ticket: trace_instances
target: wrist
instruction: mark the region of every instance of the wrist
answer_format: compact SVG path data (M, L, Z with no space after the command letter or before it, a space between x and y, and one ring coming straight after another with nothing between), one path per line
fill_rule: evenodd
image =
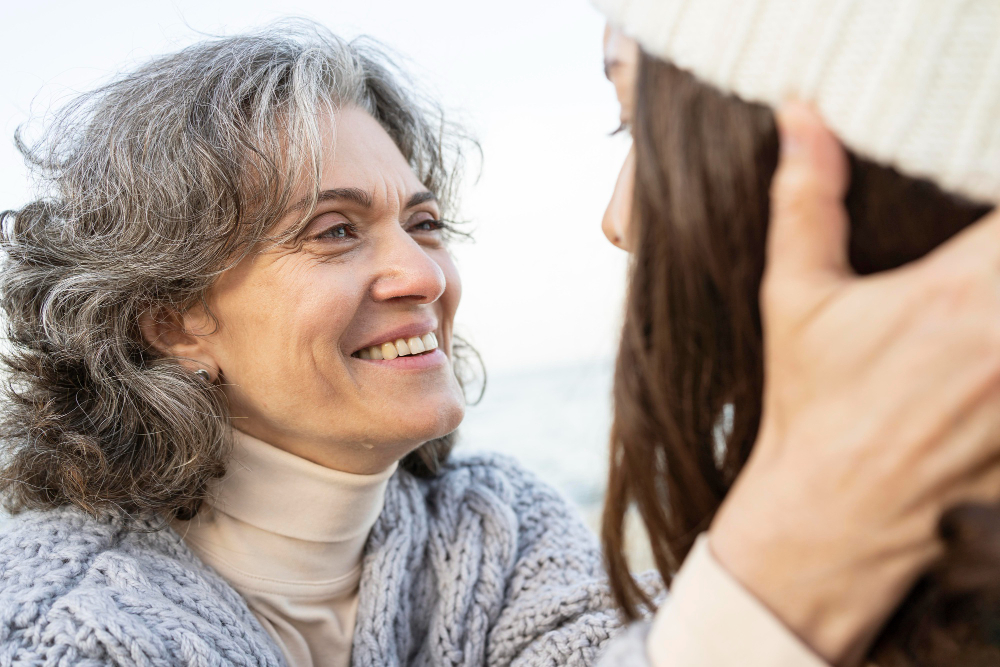
M747 543L725 539L724 531L713 528L709 534L709 548L721 566L795 635L832 666L853 664L863 655L874 636L872 627L876 620L864 599L857 599L853 594L851 582L831 573L821 577L815 577L795 568L792 550L785 552L780 541ZM856 572L856 581L869 580L871 572Z
M830 664L842 665L855 664L863 657L889 615L936 554L939 545L912 540L908 544L900 533L853 530L849 519L844 519L842 505L827 510L805 489L797 490L765 484L766 494L760 488L748 490L746 497L754 502L741 502L740 484L746 476L738 482L717 515L709 532L709 548L720 565L809 647Z

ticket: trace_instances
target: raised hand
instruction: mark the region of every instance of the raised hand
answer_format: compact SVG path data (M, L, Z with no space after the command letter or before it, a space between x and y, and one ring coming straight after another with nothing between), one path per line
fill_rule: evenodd
M957 502L1000 500L1000 215L991 213L924 258L896 270L860 278L852 272L847 257L848 221L843 199L849 181L845 151L810 107L793 103L779 112L782 152L773 184L767 267L760 296L765 339L764 408L760 433L750 460L712 523L709 542L717 559L823 658L838 665L860 661L878 631L916 579L942 552L936 529L942 513Z

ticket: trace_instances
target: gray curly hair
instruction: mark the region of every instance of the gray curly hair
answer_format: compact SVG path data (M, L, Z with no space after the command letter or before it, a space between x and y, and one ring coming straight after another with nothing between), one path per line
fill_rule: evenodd
M39 140L29 145L18 130L15 143L45 187L46 195L17 210L0 212L0 244L4 251L0 293L11 348L2 358L9 376L0 427L5 453L0 474L0 492L9 511L73 504L93 513L110 513L128 517L192 516L199 507L208 481L223 474L230 445L229 414L223 395L145 345L138 324L143 313L169 308L179 311L201 302L216 277L261 243L286 240L267 236L288 204L297 175L312 174L319 193L321 117L345 105L364 108L386 129L419 177L447 208L453 203L461 156L461 136L445 123L439 108L421 96L380 48L368 40L344 41L314 23L287 20L254 33L205 41L153 61L75 99L56 114ZM419 474L432 475L447 456L452 442L448 438L425 444L402 463Z

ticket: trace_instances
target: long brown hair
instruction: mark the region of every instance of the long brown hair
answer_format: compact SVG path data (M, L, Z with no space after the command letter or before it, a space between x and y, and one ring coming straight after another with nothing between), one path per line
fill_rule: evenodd
M625 516L634 504L647 527L656 566L668 584L700 532L705 531L751 451L760 422L763 385L763 344L758 297L764 266L770 183L777 163L778 139L772 111L722 93L669 64L643 54L640 66L634 135L637 163L632 226L634 254L622 339L616 367L610 479L602 532L613 591L627 618L637 618L640 607L653 605L629 573L624 546ZM967 507L950 512L941 525L950 553L941 569L921 580L882 633L871 655L880 665L995 664L1000 657L1000 615L984 587L989 574L1000 573L1000 511ZM989 209L950 196L933 185L851 156L851 187L846 200L851 220L850 259L855 270L862 274L890 269L920 257L986 213Z

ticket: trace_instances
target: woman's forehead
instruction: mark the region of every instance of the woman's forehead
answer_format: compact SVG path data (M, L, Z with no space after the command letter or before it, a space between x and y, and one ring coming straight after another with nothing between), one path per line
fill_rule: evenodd
M318 173L306 162L294 184L291 200L293 208L299 202L310 199L318 192L334 190L353 190L367 193L371 200L389 193L410 195L427 189L417 175L388 132L365 110L355 107L349 107L339 110L322 121L318 154L321 169Z
M278 233L290 232L304 224L316 206L328 205L335 202L346 208L370 210L389 209L404 210L420 204L437 202L437 198L419 178L386 130L365 110L355 107L347 107L336 112L323 121L319 154L321 169L318 174L304 165L289 197L289 204L274 231Z
M322 187L363 187L363 183L350 181L367 181L377 189L391 187L410 189L422 187L419 179L395 142L381 125L367 112L356 107L347 107L333 115L324 136L322 150Z
M620 67L633 68L639 63L639 47L636 41L619 30L609 25L605 30L604 41L604 60L605 72L609 79L613 79L615 71Z

